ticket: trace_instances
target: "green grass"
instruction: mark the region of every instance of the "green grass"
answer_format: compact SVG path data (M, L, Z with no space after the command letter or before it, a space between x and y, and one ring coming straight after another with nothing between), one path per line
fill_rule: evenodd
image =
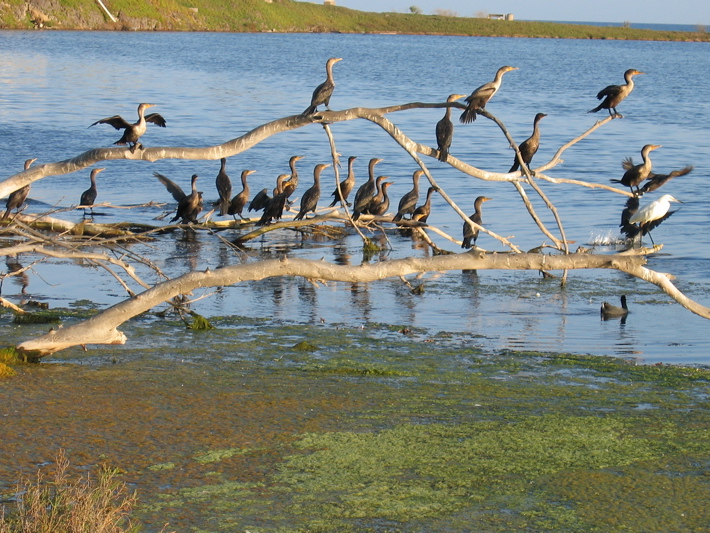
M118 20L113 24L93 0L62 0L55 4L43 5L42 11L51 18L46 27L60 29L143 30L261 32L265 31L292 32L396 33L449 35L631 40L678 40L709 41L710 34L700 27L696 32L663 32L622 27L604 27L538 22L489 20L481 18L450 17L404 13L369 13L336 6L326 6L316 3L275 0L270 4L260 0L112 0L105 5ZM0 6L0 28L25 29L32 27L23 0L9 0Z

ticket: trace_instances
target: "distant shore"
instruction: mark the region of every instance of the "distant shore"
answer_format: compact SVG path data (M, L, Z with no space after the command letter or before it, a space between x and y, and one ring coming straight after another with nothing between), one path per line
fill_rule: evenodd
M0 5L0 30L56 30L139 31L195 31L251 33L348 33L549 38L710 42L710 33L700 24L695 31L677 31L642 29L634 28L632 24L615 26L590 24L529 21L500 20L405 13L371 13L340 7L285 0L233 0L228 10L217 0L200 0L199 8L173 0L151 0L138 4L123 0L111 0L110 5L88 0L75 0L70 4L48 0L7 0Z

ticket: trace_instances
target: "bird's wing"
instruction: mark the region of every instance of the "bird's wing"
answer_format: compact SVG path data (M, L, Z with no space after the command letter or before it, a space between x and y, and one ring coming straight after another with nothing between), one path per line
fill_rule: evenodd
M621 86L617 85L610 85L599 91L596 98L600 100L607 96L616 94L621 90Z
M183 200L187 196L179 186L171 180L164 175L157 172L153 172L154 176L158 178L159 180L166 188L171 194L175 200L179 202Z
M660 225L664 221L679 210L675 210L673 211L669 211L662 217L658 219L652 221L642 226L643 234L644 235L651 231Z
M624 170L628 170L634 167L633 160L631 157L626 157L622 162L622 167Z
M97 124L108 124L112 126L116 129L124 129L132 125L120 116L116 115L114 116L98 120L89 126L89 127L93 126Z
M144 117L146 122L149 122L157 125L161 127L166 127L166 121L160 114L156 113L152 113L150 114L149 114Z

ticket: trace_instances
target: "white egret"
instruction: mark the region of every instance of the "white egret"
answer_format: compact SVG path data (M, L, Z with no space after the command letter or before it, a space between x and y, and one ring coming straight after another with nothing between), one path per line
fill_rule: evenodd
M671 202L684 203L670 195L666 194L658 199L643 207L633 214L629 220L630 224L638 224L643 234L648 233L654 246L655 244L649 232L660 224L664 220L670 216L674 212L669 212Z

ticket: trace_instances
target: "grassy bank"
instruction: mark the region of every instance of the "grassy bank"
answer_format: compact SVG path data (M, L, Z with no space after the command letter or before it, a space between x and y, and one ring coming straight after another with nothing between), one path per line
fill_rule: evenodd
M45 28L71 30L150 30L163 31L306 32L387 33L486 36L594 39L709 41L710 35L701 29L697 32L664 32L616 27L604 27L521 21L499 21L486 19L397 13L373 13L358 11L342 7L287 0L274 0L272 4L261 0L149 0L142 2L135 0L111 0L104 3L117 21L111 21L94 0L32 0L29 4L23 0L6 0L0 7L0 27L7 29L29 29L40 25Z

